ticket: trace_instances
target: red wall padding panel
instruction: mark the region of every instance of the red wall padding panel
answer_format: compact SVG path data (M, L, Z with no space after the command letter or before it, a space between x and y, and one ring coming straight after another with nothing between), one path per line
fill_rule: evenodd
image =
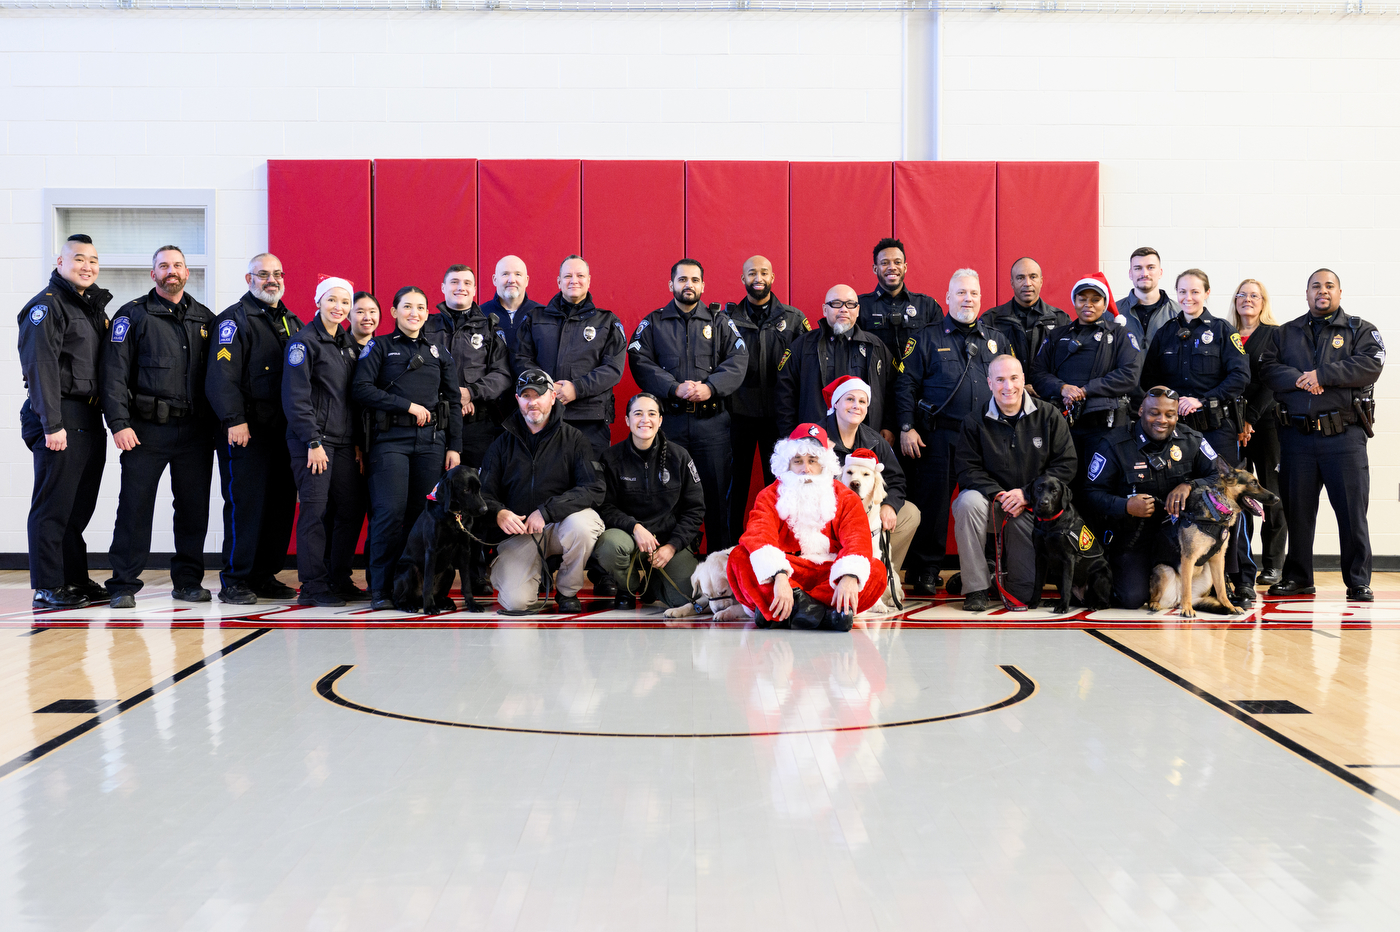
M913 291L929 294L946 307L947 288L952 272L963 266L977 270L981 279L984 309L993 306L996 259L996 162L896 162L895 167L895 235L905 242L909 272L905 283Z
M893 234L893 174L890 162L795 162L791 164L791 303L803 311L814 322L820 319L825 292L834 284L846 283L862 294L875 286L871 250L877 241Z
M584 161L582 167L582 252L592 273L591 294L596 305L615 312L626 327L628 338L646 314L670 301L666 275L671 263L685 254L685 163L681 161ZM614 442L628 433L621 417L626 401L638 389L628 367L616 391L618 416L613 426Z
M702 161L686 163L686 255L703 263L705 270L705 302L734 303L743 298L742 265L751 255L762 254L771 261L776 279L774 293L784 302L790 301L789 220L789 163L758 161Z
M529 297L545 304L557 293L558 268L566 255L581 254L581 162L577 160L483 160L478 163L478 256L484 271L479 289L481 301L495 296L491 276L500 257L515 254L523 258L530 276Z
M426 291L430 310L443 300L440 284L447 266L466 263L478 272L478 288L482 277L477 258L477 162L473 159L405 159L401 160L376 160L374 170L374 278L380 303L386 306L400 286L415 285ZM393 327L393 318L385 312L378 332L389 332Z
M997 167L997 304L1011 300L1010 267L1015 260L1027 255L1039 261L1044 277L1043 296L1047 302L1073 313L1069 291L1075 281L1092 271L1099 271L1099 174L1097 162L998 162Z
M286 275L285 305L304 321L314 317L314 292L321 274L346 277L359 287L371 284L371 163L367 160L268 160L268 249L281 259Z

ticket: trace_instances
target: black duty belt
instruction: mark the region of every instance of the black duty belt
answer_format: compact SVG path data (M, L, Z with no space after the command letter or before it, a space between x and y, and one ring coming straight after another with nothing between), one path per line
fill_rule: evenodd
M723 405L718 401L695 402L687 401L667 400L666 406L667 413L692 415L702 418L710 418L723 412Z
M1279 408L1285 414L1280 419L1281 423L1294 429L1303 434L1320 433L1324 436L1331 436L1345 432L1346 427L1358 423L1355 413L1338 411L1326 412L1315 417L1287 415L1285 409Z
M95 405L99 402L97 396L93 396L72 394L64 394L60 397L64 400L71 400L91 405Z
M927 425L935 429L960 430L962 425L962 419L958 418L949 417L941 415L931 418L925 415L925 421Z
M387 427L419 427L417 416L406 413L396 413L384 412ZM437 421L436 415L431 415L424 427L436 426Z

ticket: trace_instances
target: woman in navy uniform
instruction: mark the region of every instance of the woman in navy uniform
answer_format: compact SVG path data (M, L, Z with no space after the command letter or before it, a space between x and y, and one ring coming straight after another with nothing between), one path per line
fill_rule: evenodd
M461 441L460 390L452 356L421 334L429 313L426 296L420 288L408 285L396 292L392 310L397 326L393 333L370 339L360 353L353 382L353 398L367 410L369 452L367 466L370 501L371 546L368 566L372 609L391 609L392 573L403 547L407 532L422 511L425 498L445 471L459 464Z

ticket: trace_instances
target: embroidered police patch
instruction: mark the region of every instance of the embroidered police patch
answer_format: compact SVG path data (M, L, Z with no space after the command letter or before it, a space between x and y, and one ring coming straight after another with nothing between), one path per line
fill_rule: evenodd
M784 350L778 366L778 370L781 371L791 355L791 349Z
M663 467L658 474L660 481L663 485L669 483L671 476L667 468Z
M216 359L222 360L227 362L231 362L232 358L231 352L226 348L220 348L216 355Z
M628 349L634 351L641 351L641 346L640 342L635 340L629 344Z
M1128 336L1130 343L1135 351L1141 352L1141 347L1137 338L1134 333L1129 333Z
M1233 333L1230 338L1232 343L1241 354L1246 354L1242 338L1238 333Z
M1218 457L1213 448L1209 443L1209 442L1203 439L1201 443L1201 450L1209 459L1214 460Z
M634 334L634 338L640 337L641 333L648 327L650 322L649 319L644 319L639 325Z
M371 338L362 349L358 358L363 359L367 357L375 344L375 339Z
M1095 538L1087 526L1082 526L1078 541L1078 546L1080 551L1087 551L1094 546Z
M116 319L112 325L111 336L111 341L115 343L119 343L123 342L130 328L130 319L124 316Z
M37 325L42 322L48 310L47 305L36 305L30 310L29 318L32 324Z
M1380 334L1378 330L1372 330L1371 332L1373 337L1379 346L1384 350L1384 344Z
M1043 449L1043 439L1040 437L1033 437L1032 442L1033 446L1037 449Z
M907 342L903 353L903 357L906 358L912 354L916 347L917 343L916 338L910 337Z
M620 321L616 321L614 324L625 341L626 335L624 327Z
M1106 460L1102 454L1095 453L1091 459L1088 471L1088 478L1091 480L1096 480L1106 464Z
M810 321L804 317L802 322L804 331L811 331L813 327Z
M688 470L694 482L698 483L701 481L697 469L693 461L688 462Z
M735 349L745 349L746 347L744 341L741 339L736 339L735 344Z
M287 362L289 366L297 367L304 363L306 356L306 350L304 344L298 342L294 342L289 345L288 349Z
M726 322L728 323L729 327L736 337L740 337L741 335L738 329L736 324L731 320Z
M234 320L226 320L219 325L218 334L218 341L220 345L226 345L232 343L238 326Z

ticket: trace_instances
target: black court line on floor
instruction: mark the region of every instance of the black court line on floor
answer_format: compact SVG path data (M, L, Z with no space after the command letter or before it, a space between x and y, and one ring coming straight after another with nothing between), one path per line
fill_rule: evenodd
M251 632L247 635L155 684L101 712L71 729L22 754L0 766L0 779L48 754L141 703L266 634L273 629L263 628Z
M358 712L407 722L473 730L533 735L602 738L673 738L691 739L783 736L853 732L904 727L959 719L992 712L1017 704L1031 697L1037 690L1036 683L1013 665L999 665L1000 669L1018 685L1017 691L1007 698L981 708L920 719L862 725L798 730L760 731L721 733L631 733L571 731L498 726L440 720L402 714L374 708L341 697L335 690L336 683L355 666L347 664L336 667L321 678L316 685L316 692L329 702Z
M1349 769L1358 765L1340 765L1327 759L1293 739L1286 736L1242 710L1216 696L1147 657L1096 629L1084 629L1086 633L1141 664L1164 678L1252 728L1264 736L1353 787L1400 813L1400 799L1366 781Z

